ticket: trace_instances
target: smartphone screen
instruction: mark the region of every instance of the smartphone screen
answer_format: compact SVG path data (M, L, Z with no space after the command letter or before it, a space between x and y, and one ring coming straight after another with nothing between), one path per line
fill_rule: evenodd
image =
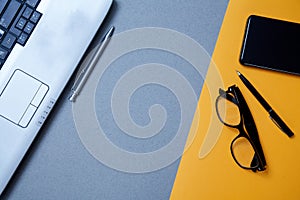
M274 19L252 15L248 19L245 33L244 40L241 52L240 59L241 64L248 66L253 66L263 68L300 75L300 24Z

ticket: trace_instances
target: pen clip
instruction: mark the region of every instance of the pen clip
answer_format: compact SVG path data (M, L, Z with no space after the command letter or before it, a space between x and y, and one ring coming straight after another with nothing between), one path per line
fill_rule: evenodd
M285 132L281 126L274 120L275 119L271 117L273 116L269 115L269 117L273 122L281 131L285 133Z

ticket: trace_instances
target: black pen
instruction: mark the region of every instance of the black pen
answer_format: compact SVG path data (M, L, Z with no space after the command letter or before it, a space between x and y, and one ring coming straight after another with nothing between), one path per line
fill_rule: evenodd
M237 73L239 77L244 84L255 97L264 108L269 114L271 116L269 116L272 121L286 134L290 137L292 137L294 134L290 129L284 122L277 114L272 108L266 101L259 93L249 81L238 71L237 72Z

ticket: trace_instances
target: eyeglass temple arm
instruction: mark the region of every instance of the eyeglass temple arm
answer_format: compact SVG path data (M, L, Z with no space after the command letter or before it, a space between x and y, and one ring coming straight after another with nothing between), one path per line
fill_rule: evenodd
M244 121L245 127L247 131L249 136L254 143L257 151L259 154L260 159L263 165L262 167L264 167L266 165L266 161L259 138L258 132L252 115L248 106L240 90L236 87L235 90L236 95L238 99L238 103L240 108L241 108L242 114ZM255 154L252 162L259 162L255 159L257 159L257 155Z

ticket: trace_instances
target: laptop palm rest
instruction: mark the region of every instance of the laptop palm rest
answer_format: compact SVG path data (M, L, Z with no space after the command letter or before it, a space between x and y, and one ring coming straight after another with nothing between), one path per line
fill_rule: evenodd
M34 114L42 101L48 90L48 86L31 76L20 70L16 70L11 77L4 89L0 94L0 116L24 128L28 125ZM15 106L10 106L13 104Z

